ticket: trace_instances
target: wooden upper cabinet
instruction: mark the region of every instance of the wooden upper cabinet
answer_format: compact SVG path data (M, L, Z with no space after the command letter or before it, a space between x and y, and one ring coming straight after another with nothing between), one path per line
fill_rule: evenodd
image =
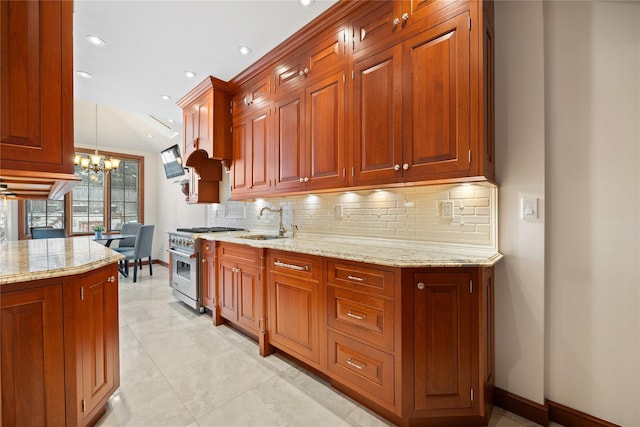
M272 184L270 176L271 154L270 156L271 126L272 114L270 105L255 111L249 111L244 115L234 120L233 135L233 159L231 171L233 195L252 194L268 191Z
M305 153L304 141L305 135L305 99L301 91L292 91L289 97L280 97L275 103L275 127L274 184L275 190L289 190L304 189L304 182L300 180L305 174L305 163L304 159Z
M352 181L355 185L398 181L402 176L401 168L402 158L402 47L398 45L357 62L354 66L353 101L353 162Z
M340 71L306 86L303 91L292 91L289 97L279 97L276 102L275 155L275 190L316 189L338 187L346 185L345 102L345 71Z
M469 176L471 167L470 124L470 42L469 13L464 13L416 36L403 43L403 138L404 142L403 167L405 178L411 181Z
M370 5L365 5L363 11L353 19L351 33L351 48L356 55L362 51L381 44L394 44L396 41L393 36L398 33L399 27L394 22L396 15L393 2L387 1L382 2L370 2ZM371 10L372 5L375 5L375 9Z
M183 110L184 136L183 155L186 165L198 168L198 165L189 165L189 156L200 149L205 152L208 158L220 160L228 160L232 158L231 137L231 97L227 84L213 77L208 77L176 103Z
M322 77L338 68L344 67L348 59L346 43L348 29L344 27L331 30L321 34L307 43L305 47L310 46L301 54L299 50L278 63L275 68L275 88L276 94L291 90L297 90Z
M461 0L397 0L394 5L394 19L398 18L399 24L404 30L404 28L420 24L420 20L431 16L447 8L455 7L464 2Z
M307 189L321 189L338 187L346 185L345 134L345 85L346 77L344 71L340 71L328 76L305 88L305 121L305 150L304 157L306 165L303 179L307 185Z
M259 109L270 103L272 94L272 79L271 75L264 75L253 79L247 83L243 85L233 98L233 103L232 105L234 121L237 116L242 114L246 111Z
M10 169L74 174L73 97L73 44L72 37L73 3L66 1L4 1L0 3L2 57L0 63L1 75L0 106L0 150L2 154L2 169Z

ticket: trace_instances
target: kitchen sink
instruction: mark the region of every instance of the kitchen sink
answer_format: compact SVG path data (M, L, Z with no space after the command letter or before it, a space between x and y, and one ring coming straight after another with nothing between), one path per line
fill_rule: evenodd
M270 240L286 238L286 236L268 235L246 235L242 236L239 236L239 238L253 240Z

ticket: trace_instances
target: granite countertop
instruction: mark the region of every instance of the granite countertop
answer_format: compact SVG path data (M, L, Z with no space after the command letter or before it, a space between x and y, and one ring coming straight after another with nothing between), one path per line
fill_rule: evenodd
M78 274L93 270L100 267L112 264L125 257L99 243L93 241L91 236L84 236L80 237L13 241L8 241L0 246L0 285Z
M295 238L283 238L268 240L258 240L244 239L238 236L253 234L272 234L267 233L243 231L237 232L199 234L197 237L208 240L243 244L254 247L274 249L388 266L395 267L487 267L492 266L504 256L495 250L471 247L436 245L423 242L339 236L313 235L301 235Z

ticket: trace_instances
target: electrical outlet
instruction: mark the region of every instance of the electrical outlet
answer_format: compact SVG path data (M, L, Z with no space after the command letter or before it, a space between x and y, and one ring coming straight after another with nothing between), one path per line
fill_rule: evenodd
M453 201L449 200L445 200L440 202L440 217L444 219L453 219Z

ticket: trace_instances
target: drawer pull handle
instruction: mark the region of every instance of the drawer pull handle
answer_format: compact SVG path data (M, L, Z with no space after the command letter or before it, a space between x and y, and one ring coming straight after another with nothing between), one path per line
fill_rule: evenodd
M274 266L279 267L290 269L298 271L309 271L309 266L307 265L303 266L299 266L297 265L284 263L276 260L275 262L274 260Z
M350 275L347 276L348 279L362 282L367 280L366 276L365 278L361 277Z
M347 359L346 363L360 370L364 369L366 366L366 364L365 363L359 364L355 362L350 358L348 359Z
M350 311L349 310L346 314L347 316L358 320L362 320L366 319L366 315L360 315L354 314Z

